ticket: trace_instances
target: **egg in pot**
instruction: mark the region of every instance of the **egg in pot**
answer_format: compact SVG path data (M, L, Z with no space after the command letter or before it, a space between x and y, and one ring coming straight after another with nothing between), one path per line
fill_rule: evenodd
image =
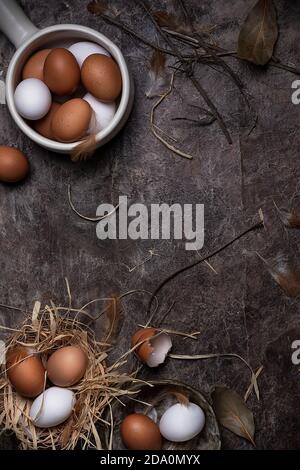
M82 82L88 92L98 99L104 102L110 102L115 101L120 94L122 86L122 80L120 70L116 62L112 58L102 54L92 54L87 57L82 66L81 71L81 76Z
M72 44L68 49L75 57L79 65L81 68L84 61L89 55L97 53L99 54L103 54L109 56L111 56L110 55L107 50L98 44L92 42L87 41L83 41Z
M22 71L22 79L24 80L30 78L35 78L41 80L43 80L44 68L44 64L47 57L51 51L51 49L42 49L44 50L40 50L32 55L26 63Z
M110 123L112 121L116 111L116 103L114 102L106 103L102 102L94 97L89 93L88 93L82 98L89 103L92 108L94 112L95 118L90 126L89 133L94 133L96 134L101 131L105 129Z
M45 61L44 68L44 81L52 92L60 96L73 94L80 82L80 69L76 59L71 52L63 48L55 48L50 52Z
M42 118L42 119L35 121L33 121L33 127L38 133L47 138L52 139L53 139L52 127L52 121L53 117L56 112L61 106L61 104L56 102L53 102L47 115Z
M184 442L190 440L200 433L204 427L205 423L205 415L202 409L196 404L190 402L187 404L177 403L168 408L161 417L159 427L162 436L172 442Z
M66 387L71 386L79 382L84 375L88 364L88 359L84 351L78 346L68 346L57 350L50 357L47 362L47 372L49 380L54 384L61 387Z
M89 104L84 100L80 98L74 98L62 104L53 117L51 125L51 131L55 140L63 142L74 142L79 140L86 135L89 127L93 112Z
M28 78L28 79L21 81L18 85L15 90L14 96L14 100L16 108L19 114L26 119L31 120L37 120L43 118L48 112L50 108L52 100L51 94L48 88L44 82L38 79L34 78Z
M152 419L147 416L142 414L137 413L126 416L121 425L121 437L124 444L128 449L133 450L160 450L162 446L162 438L158 427Z
M8 351L6 358L6 365L7 375L14 389L21 395L25 397L35 397L43 391L45 380L45 369L40 358L34 350L23 347L17 347Z
M0 181L8 183L15 183L20 181L24 179L27 175L29 171L29 164L27 159L23 153L19 150L15 148L7 146L0 146Z

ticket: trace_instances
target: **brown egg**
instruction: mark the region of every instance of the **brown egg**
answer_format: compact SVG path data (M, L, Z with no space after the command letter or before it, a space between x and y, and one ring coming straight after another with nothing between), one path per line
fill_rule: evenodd
M53 384L62 387L68 387L73 385L80 381L80 380L85 374L88 362L88 359L84 351L78 346L68 346L57 350L49 357L47 364L47 369L48 377Z
M0 146L0 181L8 183L13 183L18 182L24 179L27 175L29 171L29 164L27 159L23 153L17 149L13 147L4 146Z
M120 94L122 86L122 80L119 68L116 62L110 57L100 54L92 54L85 59L81 69L81 78L85 87L93 96L102 101L107 102L114 101Z
M142 414L131 414L126 417L123 421L121 425L121 437L124 444L128 449L133 450L160 450L162 446L162 438L158 426L154 422L154 421L147 416Z
M50 52L45 61L44 68L44 81L50 90L59 96L72 94L78 86L80 82L80 69L76 59L72 53L66 49L62 48L55 48Z
M61 103L52 102L52 104L48 113L42 119L35 121L33 121L33 127L38 133L47 138L52 139L53 139L52 127L51 126L53 117L57 110L61 107Z
M26 63L23 69L22 74L22 79L35 78L41 80L43 80L43 74L44 64L47 57L51 51L51 49L43 49L33 54Z
M63 142L74 142L80 139L86 135L92 115L92 109L88 103L84 100L79 98L75 98L63 103L53 117L51 127L54 139Z
M15 390L21 395L27 397L35 397L43 391L45 378L45 370L39 356L35 355L33 356L34 351L28 348L22 347L16 347L16 348L9 350L6 357L6 362L7 376Z

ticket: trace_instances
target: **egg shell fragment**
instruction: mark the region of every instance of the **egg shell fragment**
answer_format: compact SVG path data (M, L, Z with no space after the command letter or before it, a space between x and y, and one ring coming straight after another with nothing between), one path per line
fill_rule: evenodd
M51 49L42 49L44 50L40 50L32 55L28 60L23 68L22 73L22 79L35 78L40 80L44 80L43 79L44 72L43 72L45 60L51 51Z
M115 114L116 110L116 102L106 103L102 102L94 97L89 93L82 98L89 103L93 110L95 115L95 118L91 124L88 134L97 133L105 129L109 124L112 120Z
M137 355L142 362L146 364L150 367L156 367L164 362L168 353L172 347L172 343L171 339L169 335L165 333L160 333L158 329L152 328L142 328L136 332L132 338L132 348L139 343L142 343L136 349L135 351Z
M31 120L37 120L43 118L48 112L50 108L52 100L51 95L49 89L44 82L38 79L34 78L30 78L20 82L16 88L14 95L14 99L16 108L19 114L26 119Z
M36 426L42 428L47 428L59 425L69 418L72 412L76 402L75 395L71 390L65 388L55 387L50 387L37 397L33 402L30 411L30 417L35 425Z
M121 425L121 437L124 444L128 449L133 450L160 450L162 446L162 440L160 432L158 427L151 418L147 416L142 414L137 413L126 416Z
M89 55L96 54L102 54L108 56L110 56L109 52L106 49L99 45L95 43L87 41L81 41L83 42L79 42L75 43L68 48L69 51L73 54L77 61L80 68L81 68L84 61Z
M204 427L205 423L205 415L202 409L197 405L190 402L187 406L179 403L175 404L166 410L162 416L159 425L160 432L165 439L174 442L184 442L190 440L200 433Z
M59 349L52 354L48 360L47 365L48 379L54 384L61 387L66 387L71 386L79 382L84 375L88 364L88 359L84 351L80 347L74 346L68 346Z
M15 390L21 395L25 397L35 397L43 391L45 379L45 371L41 359L36 353L36 352L30 349L22 347L17 347L8 351L6 361L7 376Z

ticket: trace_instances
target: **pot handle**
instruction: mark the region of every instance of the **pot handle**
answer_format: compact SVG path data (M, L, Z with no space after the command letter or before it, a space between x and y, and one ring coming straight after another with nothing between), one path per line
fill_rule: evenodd
M15 0L0 0L0 29L14 45L17 49L20 46L35 33L39 30L28 18L25 14L22 9Z

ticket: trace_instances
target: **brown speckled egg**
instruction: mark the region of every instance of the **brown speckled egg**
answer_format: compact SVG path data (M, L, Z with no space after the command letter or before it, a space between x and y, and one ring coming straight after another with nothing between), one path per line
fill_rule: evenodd
M162 439L159 428L154 422L154 421L147 416L142 414L129 414L123 421L121 425L121 437L124 444L128 449L133 450L160 450L162 446Z
M75 98L63 103L53 117L51 127L54 139L63 142L73 142L77 141L86 135L92 115L92 109L88 103L84 100L79 98Z
M81 79L86 89L96 98L104 102L112 102L119 96L122 86L122 80L120 71L118 65L112 58L102 54L92 54L86 58L82 66L81 73Z
M57 110L61 107L60 103L53 102L48 113L42 119L35 121L33 121L33 127L38 133L47 138L52 139L53 139L52 127L51 126L53 117Z
M78 346L68 346L57 350L49 357L47 364L47 369L48 377L53 384L62 387L68 387L77 383L84 376L88 363L88 359L84 351Z
M44 68L44 81L50 90L55 94L60 96L73 94L80 82L80 69L76 59L71 52L63 48L55 48L50 52L45 61Z
M29 171L29 164L27 159L23 153L19 150L13 147L5 146L0 146L0 181L8 183L15 183L20 181L24 179L27 175Z
M6 357L6 363L7 375L14 389L21 395L27 397L35 397L43 391L45 379L45 370L39 356L32 350L24 347L16 347L16 348L9 350ZM35 353L35 355L31 354Z
M35 79L43 80L43 74L44 64L47 57L51 51L51 49L43 49L33 54L26 63L23 69L22 74L22 79L24 80L30 78L37 78Z

